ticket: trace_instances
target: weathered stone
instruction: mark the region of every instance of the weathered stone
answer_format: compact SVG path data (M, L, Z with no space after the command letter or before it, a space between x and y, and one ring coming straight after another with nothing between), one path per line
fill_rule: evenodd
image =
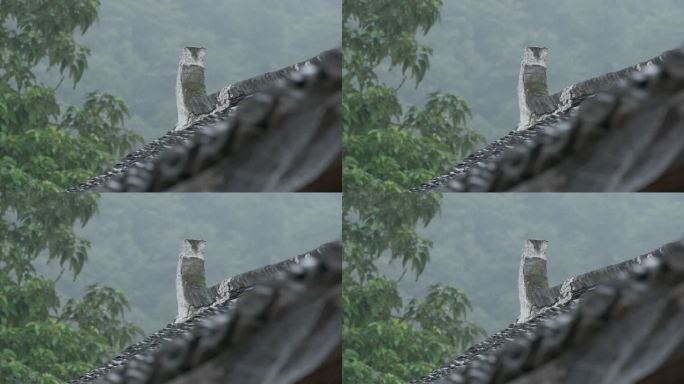
M548 49L539 47L527 47L524 52L521 64L518 87L518 96L520 119L518 126L518 131L527 128L532 121L541 115L548 112L544 107L539 105L538 101L548 97L547 74L547 61Z
M210 112L213 108L213 105L208 105L199 101L206 98L206 92L204 68L205 64L206 49L195 47L185 47L182 52L179 63L176 87L176 94L178 118L175 130L181 130L187 127L193 117Z
M203 240L192 240L184 240L179 254L176 281L178 311L176 322L180 322L185 320L196 312L201 308L210 305L213 301L208 292L206 283L204 261L204 250L206 242Z
M524 322L535 316L540 309L546 307L553 301L550 295L547 274L547 263L546 250L549 243L545 240L533 240L531 239L526 241L521 257L519 272L519 293L520 313L518 318L518 322Z

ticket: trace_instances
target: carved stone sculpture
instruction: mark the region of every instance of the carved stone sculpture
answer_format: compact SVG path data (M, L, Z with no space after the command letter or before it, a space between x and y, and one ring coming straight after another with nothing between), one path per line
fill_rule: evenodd
M536 314L540 308L547 306L549 301L546 297L549 288L547 274L547 266L546 249L549 243L544 240L533 240L529 239L526 243L522 253L519 271L519 293L520 313L518 321L523 322L528 320Z
M206 55L206 48L187 47L183 49L179 63L176 87L176 94L178 117L177 125L175 129L179 130L183 129L191 122L194 117L211 112L213 105L206 102L206 92L204 68L205 64L204 59Z
M183 321L196 312L200 308L208 306L213 301L208 292L206 283L203 251L205 246L205 240L184 240L180 251L177 269L176 286L178 310L177 321Z
M525 49L521 63L518 87L518 95L520 118L518 126L519 130L525 129L533 120L546 113L550 112L543 101L548 97L547 74L547 64L546 60L548 53L548 49L539 47L529 47Z

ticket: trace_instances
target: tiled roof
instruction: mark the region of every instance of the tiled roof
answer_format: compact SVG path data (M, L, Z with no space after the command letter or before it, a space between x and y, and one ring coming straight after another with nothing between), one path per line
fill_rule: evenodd
M509 383L550 361L567 350L587 341L592 332L610 327L608 308L605 303L607 291L612 300L621 298L617 291L629 300L624 306L630 305L634 302L629 295L643 293L645 289L641 284L659 279L671 278L668 274L677 274L680 284L684 279L684 240L677 242L669 243L652 252L621 263L584 274L568 280L564 284L549 289L558 294L555 301L528 321L512 323L509 327L492 335L483 341L471 347L444 367L438 369L411 383L479 384ZM564 285L571 288L566 294L561 293ZM596 323L599 316L607 317ZM562 383L552 380L547 382Z
M672 141L656 142L657 138L684 134L684 118L664 120L663 115L672 114L681 103L678 99L684 87L684 50L679 49L666 52L646 62L573 85L554 95L548 96L544 105L553 104L557 107L551 112L540 115L528 127L521 127L469 156L451 170L416 188L411 191L475 192L494 191L632 191L648 189L650 185L684 160L684 147ZM667 158L655 167L643 167L639 161L659 151L665 145L669 145ZM632 147L628 144L637 139L650 145ZM617 164L626 162L620 170Z
M313 188L338 190L326 178L341 168L340 134L341 124L339 105L341 98L341 51L337 49L325 52L310 60L228 86L219 92L208 97L217 107L211 113L195 118L191 124L182 130L172 130L124 158L110 170L68 190L71 191L235 191L292 191Z
M216 295L215 302L199 311L185 321L172 323L126 349L108 363L89 372L69 384L98 383L102 384L129 383L133 384L179 382L205 369L214 369L214 382L205 376L202 383L223 383L240 376L242 382L268 382L269 375L300 377L326 373L325 368L341 359L340 338L341 308L339 304L341 277L341 244L333 241L304 254L280 263L233 277L210 289ZM225 371L219 375L216 371L216 363ZM260 369L247 372L256 365L260 365Z

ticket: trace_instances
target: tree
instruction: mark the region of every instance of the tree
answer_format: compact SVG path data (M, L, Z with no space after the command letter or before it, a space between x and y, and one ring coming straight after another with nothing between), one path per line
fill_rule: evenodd
M425 298L404 302L398 292L398 281L382 276L376 265L381 258L401 261L405 273L411 272L418 278L429 261L431 242L415 233L418 225L426 226L439 211L441 195L401 193L411 187L427 180L474 148L482 138L464 125L469 112L467 103L462 98L442 92L431 93L425 106L412 106L405 111L397 97L397 90L409 79L418 86L429 67L430 49L416 42L416 31L427 33L439 17L441 0L422 0L403 3L401 7L388 0L345 0L343 6L344 89L343 112L344 120L343 141L345 148L344 170L343 231L345 269L343 275L343 337L344 381L350 383L380 382L385 383L402 383L426 373L448 357L454 356L484 332L465 318L471 304L463 291L443 285L431 286ZM398 87L390 87L379 80L376 69L386 63L390 69L400 68L403 79Z
M55 281L38 276L29 277L20 284L3 272L0 272L0 376L8 383L60 383L80 376L120 350L141 332L139 328L122 320L123 314L129 305L123 291L100 285L89 286L83 299L70 299L62 306L55 289Z
M439 209L439 203L425 198L425 195L404 193L382 194L345 194L343 201L343 233L345 265L343 275L343 339L344 383L403 383L427 373L446 359L455 356L485 332L466 318L467 312L472 308L465 291L439 284L431 285L424 299L413 299L405 304L398 292L398 281L382 276L376 264L382 258L401 261L405 273L409 270L418 278L429 259L430 241L416 234L415 229L417 225L427 226Z
M68 78L76 86L87 66L88 49L74 41L74 33L78 30L82 35L96 19L99 0L48 1L2 0L0 12L0 375L6 382L35 383L61 382L83 372L126 343L139 333L139 329L123 320L123 313L128 304L123 292L99 285L89 286L83 299L61 303L55 289L55 281L39 275L34 266L39 256L45 255L48 261L57 261L64 272L68 271L76 278L87 259L88 241L75 235L73 228L76 224L85 225L96 211L98 195L59 193L67 188L102 170L129 150L141 138L122 126L128 110L122 99L103 93L89 93L82 106L60 106L54 92ZM62 80L54 88L37 81L36 70L44 68L57 70Z
M344 183L346 188L353 191L361 189L388 192L404 191L429 179L470 152L483 138L464 124L470 112L467 102L463 98L442 92L431 92L425 106L412 106L405 112L397 97L397 92L406 80L413 79L417 88L429 67L431 49L417 42L415 34L419 29L425 35L438 19L442 0L423 0L398 7L394 1L345 0L343 6L344 90L343 111L344 123L343 140L345 149L344 170ZM387 62L390 70L400 68L403 79L399 87L392 87L381 82L376 72L377 67Z

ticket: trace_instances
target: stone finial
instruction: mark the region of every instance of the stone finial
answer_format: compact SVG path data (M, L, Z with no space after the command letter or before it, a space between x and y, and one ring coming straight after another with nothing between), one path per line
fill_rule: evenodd
M520 313L518 322L523 322L528 320L535 315L538 310L543 307L549 292L547 273L547 264L546 249L549 243L545 240L536 240L528 239L524 246L519 269L519 291Z
M519 129L528 125L535 116L535 101L541 98L548 96L547 75L547 64L546 60L548 53L548 49L544 47L527 47L524 52L521 64L518 87L518 93L520 116Z
M203 240L193 240L187 239L183 241L180 251L177 269L176 283L178 310L178 314L176 322L184 321L199 309L211 304L211 299L206 285L204 261L204 249L206 242Z
M199 47L185 47L182 52L179 63L176 87L176 93L178 116L178 121L175 129L178 130L185 128L193 116L207 112L204 104L207 98L205 82L204 65L204 59L206 55L206 49Z

